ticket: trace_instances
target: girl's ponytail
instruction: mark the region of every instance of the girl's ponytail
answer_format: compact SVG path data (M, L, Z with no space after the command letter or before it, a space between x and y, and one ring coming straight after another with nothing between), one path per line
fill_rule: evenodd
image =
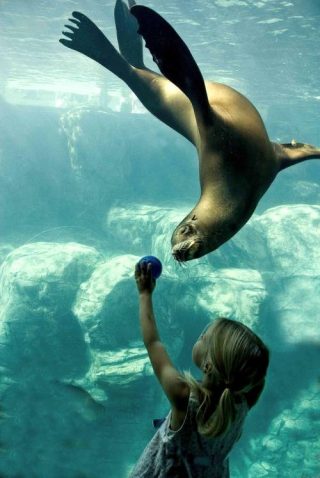
M200 383L195 380L190 373L184 371L183 380L187 383L190 388L191 395L196 398L199 403L199 406L197 412L197 424L199 433L204 436L211 437L215 437L224 433L229 428L235 417L235 401L233 392L228 387L224 388L219 398L215 392L214 394ZM213 405L215 410L212 412Z
M214 411L207 421L206 421L198 426L199 432L205 436L212 437L224 434L229 427L235 419L235 403L234 396L230 388L225 388L222 393L217 403L216 407Z

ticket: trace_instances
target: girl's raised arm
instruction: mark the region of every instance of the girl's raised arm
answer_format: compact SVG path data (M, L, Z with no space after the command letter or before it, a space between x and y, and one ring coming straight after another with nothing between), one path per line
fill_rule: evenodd
M188 385L181 380L181 375L172 362L165 348L160 339L153 310L152 295L156 283L151 274L151 264L142 263L136 265L135 273L135 277L139 293L140 319L140 325L144 344L146 348L154 371L160 383L172 406L174 411L185 413L187 409L189 396L190 391Z

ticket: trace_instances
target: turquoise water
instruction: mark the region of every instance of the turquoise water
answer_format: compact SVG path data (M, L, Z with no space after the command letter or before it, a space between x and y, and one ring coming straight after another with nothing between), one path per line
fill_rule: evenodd
M151 253L162 259L164 270L155 292L155 308L161 334L177 367L193 370L190 349L206 322L222 314L242 321L259 333L271 349L271 364L266 390L247 420L243 436L231 455L231 478L320 478L320 335L319 331L320 281L320 172L318 160L305 162L282 172L262 199L252 219L232 240L206 257L179 267L170 256L170 239L173 228L196 202L199 192L196 152L190 144L150 115L119 80L89 60L57 43L64 23L74 9L88 14L116 44L112 1L70 1L2 0L0 7L0 42L2 54L0 70L0 371L0 478L125 478L153 433L152 419L168 412L168 404L153 375L139 333L133 266L140 256ZM279 142L302 141L320 146L319 9L318 1L234 0L157 1L144 3L166 16L188 43L206 78L226 83L247 95L261 112L271 138ZM147 65L153 65L146 51Z

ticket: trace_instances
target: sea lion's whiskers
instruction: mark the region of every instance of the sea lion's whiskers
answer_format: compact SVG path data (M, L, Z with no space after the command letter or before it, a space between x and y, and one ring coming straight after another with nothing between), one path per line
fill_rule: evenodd
M185 262L180 260L179 262L178 260L178 263L181 269L186 269L186 263Z

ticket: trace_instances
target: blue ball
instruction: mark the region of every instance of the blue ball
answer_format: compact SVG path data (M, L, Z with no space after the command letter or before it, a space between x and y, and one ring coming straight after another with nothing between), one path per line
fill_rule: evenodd
M143 263L141 262L147 263L151 263L151 272L154 279L158 279L160 276L162 272L162 265L159 259L154 256L144 256L139 260L139 264Z

